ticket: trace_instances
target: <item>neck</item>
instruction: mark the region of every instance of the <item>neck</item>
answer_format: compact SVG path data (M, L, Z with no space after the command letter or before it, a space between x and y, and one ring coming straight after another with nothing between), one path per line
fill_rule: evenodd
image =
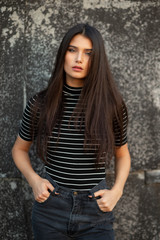
M84 79L66 79L66 83L68 86L75 87L83 87L84 83Z

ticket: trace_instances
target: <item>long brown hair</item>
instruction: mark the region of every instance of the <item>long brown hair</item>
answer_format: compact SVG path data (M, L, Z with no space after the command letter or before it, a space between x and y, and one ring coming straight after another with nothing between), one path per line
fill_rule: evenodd
M102 37L98 30L87 24L79 24L69 29L69 30L64 37L60 45L57 55L54 69L46 89L38 94L38 104L37 110L40 114L38 123L37 150L38 154L42 160L46 161L47 147L47 142L55 125L58 120L60 126L60 121L63 110L63 86L65 81L64 62L66 52L70 42L75 35L80 34L88 38L92 41L93 49L90 60L90 69L88 74L84 81L84 83L78 103L72 116L77 124L80 118L81 123L85 122L85 133L84 148L88 148L88 146L93 149L97 155L96 165L106 158L110 160L114 153L114 143L113 120L116 119L119 125L121 132L121 141L122 139L122 129L123 125L122 118L122 106L126 108L121 95L117 89L112 76L109 66ZM78 124L75 125L78 127Z

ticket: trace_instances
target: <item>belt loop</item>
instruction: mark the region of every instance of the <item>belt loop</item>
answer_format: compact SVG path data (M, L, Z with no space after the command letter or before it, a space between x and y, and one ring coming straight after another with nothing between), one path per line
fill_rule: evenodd
M59 187L60 186L55 186L53 191L49 193L53 194L51 195L59 195L58 191ZM57 193L58 194L56 194L56 193Z
M56 195L55 192L57 192L59 188L59 185L50 177L48 173L46 173L46 179L53 185L54 189L53 191L48 190L52 195Z

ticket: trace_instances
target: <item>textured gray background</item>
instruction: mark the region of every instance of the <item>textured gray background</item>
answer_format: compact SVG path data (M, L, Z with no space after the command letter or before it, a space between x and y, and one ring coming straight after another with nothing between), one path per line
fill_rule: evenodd
M28 98L45 86L50 76L58 46L66 30L76 23L87 22L99 29L103 36L108 56L115 79L126 101L129 112L129 119L128 138L132 161L131 173L126 185L123 196L115 208L115 227L117 240L160 240L160 149L159 145L160 139L160 35L160 1L151 1L143 0L139 1L131 0L126 1L120 0L83 0L79 1L75 0L0 0L1 10L1 40L0 51L1 55L0 66L0 95L1 99L0 106L0 154L1 170L0 175L1 179L0 216L0 240L32 240L30 219L33 197L30 188L14 165L11 156L11 149L16 137L23 109ZM40 161L36 159L32 151L31 156L34 168L41 174L43 166ZM108 172L111 183L113 179L112 168Z

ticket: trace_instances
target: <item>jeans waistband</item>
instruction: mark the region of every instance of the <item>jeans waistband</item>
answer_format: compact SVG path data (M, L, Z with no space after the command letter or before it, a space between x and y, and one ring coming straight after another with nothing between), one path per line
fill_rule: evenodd
M84 195L92 195L94 198L94 192L95 192L102 189L108 189L106 182L106 179L101 180L101 181L90 190L86 191L80 191L80 190L78 191L74 190L58 185L57 181L56 183L46 172L46 179L49 180L50 183L54 186L54 190L53 193L58 192L64 193L66 195L79 195L77 196Z

